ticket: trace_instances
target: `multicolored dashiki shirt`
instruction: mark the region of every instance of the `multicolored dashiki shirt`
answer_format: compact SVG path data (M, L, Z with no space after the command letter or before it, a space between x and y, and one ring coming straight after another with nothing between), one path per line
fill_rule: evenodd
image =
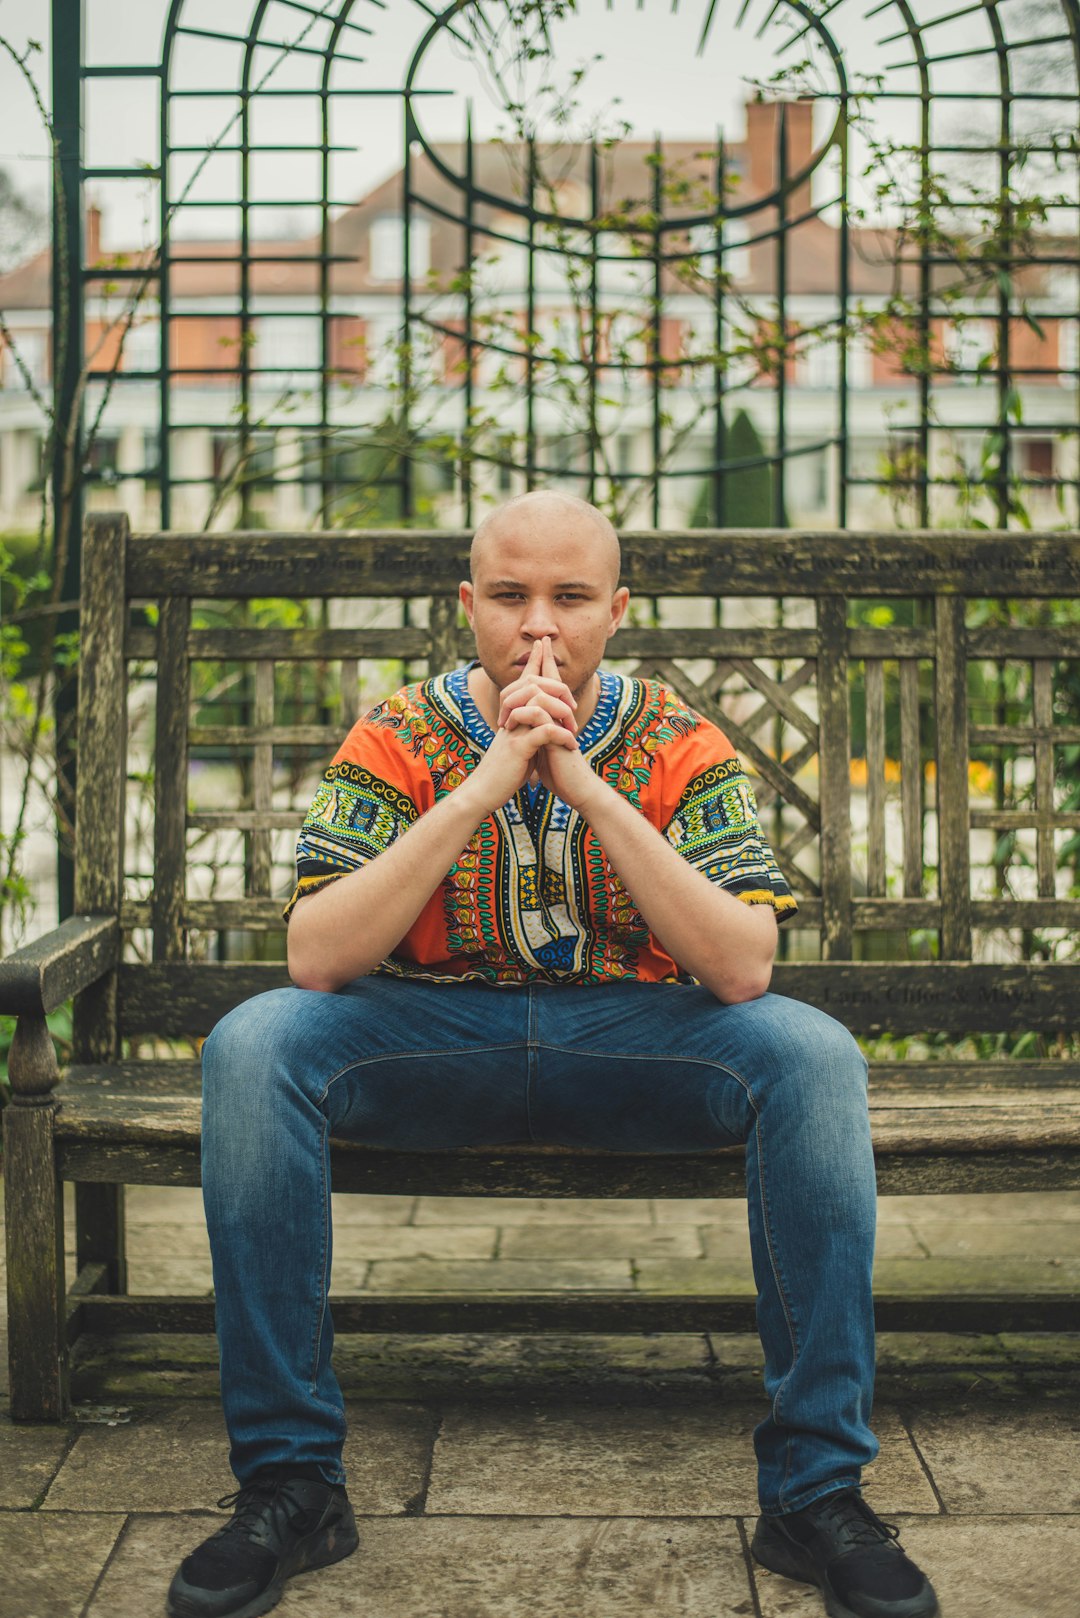
M542 787L527 788L482 823L398 947L377 970L385 974L436 981L481 980L500 985L534 982L587 983L616 979L656 982L690 981L650 932L591 829L577 812ZM795 914L796 904L761 833L751 788L727 738L662 685L600 671L600 701L578 740L591 767L638 809L695 868L747 903L770 903L781 921ZM470 774L494 736L468 691L465 667L401 690L358 721L326 771L299 836L296 888L284 913L287 918L298 899L373 859Z

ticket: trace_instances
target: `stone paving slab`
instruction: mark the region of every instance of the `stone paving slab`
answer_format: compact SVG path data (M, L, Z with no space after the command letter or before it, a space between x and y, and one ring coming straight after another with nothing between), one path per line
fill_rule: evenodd
M732 1225L742 1229L746 1229L747 1217L745 1200L734 1198L699 1198L677 1199L653 1198L651 1204L654 1220L661 1225L687 1223L697 1225L713 1224Z
M501 1233L498 1254L500 1260L521 1259L617 1259L629 1256L633 1260L646 1257L701 1258L704 1250L699 1228L689 1225L660 1227L650 1224L617 1223L613 1225L565 1223L514 1224Z
M210 1510L237 1486L228 1465L228 1445L220 1404L189 1403L160 1406L125 1427L84 1426L45 1499L42 1511L192 1512ZM435 1431L432 1415L416 1406L381 1404L356 1407L351 1413L345 1460L355 1507L370 1512L400 1513L421 1493Z
M204 1218L201 1189L197 1187L168 1187L132 1186L127 1188L125 1202L127 1220L130 1227L167 1224L185 1224L204 1227ZM331 1198L335 1224L402 1225L409 1223L417 1199L411 1196L352 1194L339 1194ZM478 1205L491 1211L493 1205L490 1200L480 1199ZM492 1222L481 1218L474 1223Z
M400 1226L412 1223L418 1198L410 1196L355 1194L337 1194L332 1196L331 1203L335 1230L352 1225ZM494 1206L490 1199L482 1199L487 1212L472 1223L480 1225L498 1223L493 1217Z
M1080 1288L1080 1258L1058 1258L1047 1255L1044 1249L1041 1262L1018 1258L984 1257L977 1253L965 1257L908 1259L885 1256L874 1264L874 1286L881 1292L924 1292L944 1295L989 1292L1019 1292L1076 1293Z
M32 1425L12 1423L5 1412L0 1417L0 1508L28 1509L36 1503L45 1492L58 1470L71 1440L70 1428L66 1425Z
M1008 1333L999 1334L999 1340L1005 1353L1017 1361L1029 1362L1041 1370L1059 1367L1072 1373L1074 1378L1080 1370L1080 1338L1076 1334L1030 1333Z
M126 1239L126 1250L129 1263L180 1258L204 1261L210 1258L210 1248L205 1223L176 1221L152 1223L129 1223Z
M494 1257L500 1232L493 1222L485 1226L450 1225L416 1228L405 1225L345 1222L334 1231L335 1257L367 1260L388 1258L483 1259ZM209 1264L210 1248L205 1226L176 1222L135 1224L129 1229L127 1245L129 1267L182 1258L198 1264ZM628 1248L610 1240L612 1233L604 1228L599 1232L616 1257L624 1255ZM652 1237L662 1243L666 1238L652 1227L644 1227ZM557 1235L556 1230L536 1232L540 1238ZM688 1246L688 1255L700 1252L700 1243ZM576 1256L583 1250L580 1246L566 1256ZM588 1251L606 1256L590 1244ZM557 1227L561 1231L578 1227Z
M1055 1223L1061 1221L1080 1222L1080 1190L1043 1192L996 1192L951 1193L882 1197L878 1199L879 1220L908 1219L960 1219L967 1223L1016 1222Z
M414 1260L484 1260L494 1258L498 1248L499 1231L493 1220L486 1225L457 1225L420 1227L367 1224L345 1225L334 1230L334 1257L335 1267L340 1259L361 1260L409 1259Z
M361 1549L339 1565L290 1581L276 1613L285 1618L555 1618L751 1618L749 1579L736 1523L715 1521L426 1518L359 1521ZM145 1618L159 1612L171 1571L208 1523L139 1517L131 1522L88 1611L89 1618Z
M128 1291L134 1295L181 1295L206 1296L212 1291L213 1283L211 1260L208 1251L196 1257L153 1258L134 1258L128 1264Z
M719 1399L707 1404L699 1399L690 1404L665 1403L663 1408L630 1409L571 1406L565 1401L490 1410L475 1406L446 1410L435 1449L426 1509L435 1513L538 1515L736 1515L757 1513L756 1466L750 1434L764 1413L764 1404L730 1406ZM937 1510L937 1502L898 1413L885 1409L875 1413L875 1428L882 1443L881 1457L867 1473L867 1496L878 1510Z
M535 1221L603 1224L622 1223L639 1224L651 1222L650 1203L645 1199L577 1199L487 1198L447 1196L419 1198L413 1218L414 1224L451 1223L480 1224L490 1222L492 1211L497 1208L499 1225L530 1223Z
M125 1193L125 1216L129 1228L146 1225L173 1224L186 1224L205 1229L201 1189L197 1187L128 1186Z
M748 1239L736 1232L704 1235L709 1257L682 1256L661 1242L636 1242L625 1226L626 1240L618 1240L618 1227L595 1226L606 1238L595 1246L576 1229L574 1241L563 1244L554 1227L536 1229L539 1254L518 1257L517 1234L529 1235L528 1227L511 1227L503 1236L504 1252L494 1256L491 1235L467 1226L464 1243L456 1243L452 1225L425 1245L422 1228L377 1229L391 1250L397 1242L400 1253L419 1248L412 1256L377 1256L378 1241L362 1256L363 1241L337 1244L332 1288L337 1293L365 1290L381 1293L458 1291L485 1293L608 1290L689 1295L722 1292L753 1295ZM1080 1290L1080 1255L1063 1257L1046 1249L1027 1258L986 1256L981 1252L928 1257L901 1227L884 1227L873 1277L877 1290L941 1295L1004 1291L1068 1293ZM207 1296L213 1287L211 1259L205 1248L194 1256L141 1256L137 1245L129 1262L129 1290L135 1295L173 1294ZM557 1256L564 1244L579 1256Z
M1077 1610L1076 1569L1080 1562L1080 1518L1015 1517L1011 1518L898 1517L903 1546L933 1581L944 1618L1075 1618ZM797 1584L754 1566L754 1580L762 1618L823 1618L822 1598L815 1589Z
M534 1260L500 1259L481 1261L386 1260L373 1262L367 1290L380 1293L465 1291L492 1292L631 1291L633 1287L630 1258L608 1260Z
M964 1404L946 1411L916 1411L912 1416L912 1433L933 1475L945 1509L951 1513L989 1514L1002 1512L1047 1515L1055 1513L1080 1513L1080 1401L1074 1392L1054 1408L1037 1408L1029 1404L1000 1408ZM1074 1611L1080 1607L1079 1591Z
M695 1260L663 1259L643 1259L635 1266L637 1289L644 1293L667 1293L685 1295L720 1293L753 1297L756 1291L752 1273L748 1246L741 1260L736 1252L731 1258L717 1257Z
M535 1393L582 1393L607 1402L620 1398L655 1399L657 1388L688 1383L708 1385L716 1374L710 1342L705 1334L632 1336L523 1334L518 1336L368 1334L340 1336L335 1345L335 1371L348 1398L410 1400L473 1397L501 1400ZM210 1335L162 1336L147 1334L80 1340L73 1376L73 1393L78 1402L142 1404L165 1396L179 1400L217 1399L219 1390L217 1346ZM756 1363L760 1365L760 1352L755 1339L748 1339ZM756 1394L761 1379L756 1375L752 1391Z
M1022 1257L1034 1261L1037 1266L1053 1263L1054 1258L1080 1258L1080 1221L993 1220L933 1219L915 1215L910 1224L915 1236L933 1258L959 1257L973 1254L981 1259L1001 1257Z
M110 1516L99 1513L72 1516L22 1512L0 1513L0 1618L80 1618L125 1522L123 1516ZM160 1597L142 1610L145 1618L164 1610Z
M703 1225L696 1227L700 1233L705 1256L732 1262L738 1259L750 1260L750 1242L744 1219L742 1228L736 1229L723 1225ZM879 1224L877 1232L876 1253L879 1260L886 1257L926 1258L926 1248L909 1222ZM681 1225L667 1228L682 1229Z

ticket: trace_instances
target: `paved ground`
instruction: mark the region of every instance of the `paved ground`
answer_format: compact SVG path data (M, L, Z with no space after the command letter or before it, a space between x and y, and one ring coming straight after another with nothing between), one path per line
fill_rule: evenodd
M341 1339L337 1360L352 1418L347 1458L362 1550L340 1566L292 1583L278 1611L286 1618L703 1618L810 1618L822 1611L818 1595L753 1567L746 1552L756 1513L750 1431L761 1412L758 1344L745 1337ZM893 1337L882 1340L876 1423L883 1451L866 1478L867 1496L936 1579L945 1618L1075 1618L1080 1557L1080 1337ZM215 1501L230 1489L212 1346L205 1339L131 1338L109 1345L86 1343L75 1372L78 1419L62 1429L13 1426L4 1414L6 1349L0 1374L0 1618L158 1618L172 1567L214 1524ZM339 1212L335 1283L341 1290L452 1287L750 1288L742 1210L728 1203L522 1203L350 1198ZM1018 1285L1077 1290L1080 1274L1080 1194L891 1200L882 1202L878 1281L886 1289ZM196 1193L137 1189L130 1196L133 1289L206 1292L210 1270Z

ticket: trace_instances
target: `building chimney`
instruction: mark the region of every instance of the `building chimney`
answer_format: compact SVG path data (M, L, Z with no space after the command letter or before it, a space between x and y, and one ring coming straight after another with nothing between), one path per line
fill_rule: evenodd
M101 207L92 202L87 205L85 216L85 264L92 267L101 260Z
M776 186L778 175L778 132L780 102L751 101L747 106L748 179L746 201L772 193ZM784 103L787 138L787 172L790 179L808 165L813 153L813 101L807 97ZM810 188L808 182L789 195L786 210L788 217L804 213L810 207Z

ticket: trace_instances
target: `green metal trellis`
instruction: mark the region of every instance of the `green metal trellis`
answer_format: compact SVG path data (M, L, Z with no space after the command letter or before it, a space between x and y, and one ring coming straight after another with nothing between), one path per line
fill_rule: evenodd
M737 480L767 468L773 525L800 520L799 477L821 467L823 520L843 527L885 480L906 521L929 527L974 484L992 523L1026 521L1024 503L1050 493L1074 522L1080 502L1077 112L1080 108L1080 0L978 0L937 11L925 0L745 1L732 13L700 0L695 47L703 54L756 27L762 58L781 68L803 52L811 69L775 86L764 182L751 175L748 144L716 134L717 109L706 109L699 139L610 140L587 131L557 144L539 106L508 107L509 133L500 146L473 133L480 58L507 47L505 0L472 0L439 13L420 0L394 5L415 18L414 38L393 75L378 47L391 15L378 0L161 0L161 49L147 62L87 59L83 0L52 0L58 181L53 286L58 421L53 487L58 524L70 539L64 599L76 595L82 503L117 476L153 494L161 527L269 520L287 490L305 522L357 521L357 467L396 520L439 521L430 479L447 483L446 520L471 522L492 495L556 479L641 524L687 520L694 493L707 524L729 522ZM88 85L150 86L157 109L158 152L149 164L88 162L81 113ZM373 200L334 194L342 105L359 118L375 105L393 107L401 145L386 161L395 174ZM88 262L83 208L93 188L136 179L156 192L153 245ZM907 229L896 230L897 196L880 232L860 217L856 183L866 156L865 108L889 129L909 208ZM870 340L908 350L908 366L877 436L887 453L867 461L865 419L884 408L864 377ZM137 396L145 431L143 464L119 469L87 448ZM145 324L157 338L155 363L118 363L108 349L86 366L88 321L97 332L116 312L120 336ZM318 166L315 192L259 194L257 166L304 149ZM557 65L564 7L542 1L516 10ZM401 220L397 272L374 283L371 228L377 217ZM811 259L823 374L809 431L805 371ZM315 137L268 137L265 112L314 106ZM317 334L301 361L273 362L274 338L293 319ZM729 457L729 425L743 405L756 418L760 453ZM289 209L314 207L316 228L274 241L263 226ZM956 293L965 219L980 247L981 282ZM868 90L865 63L843 46L854 23L874 44L881 81ZM231 182L203 191L191 181L226 154L236 165ZM873 314L899 287L904 329L873 327ZM234 239L206 244L192 223L236 219ZM217 350L191 357L193 331L217 330ZM665 0L623 5L665 25ZM1030 204L1039 188L1054 200L1044 219ZM964 192L967 177L986 168L979 198ZM516 264L517 283L500 285L499 260ZM985 342L974 354L962 339L977 327ZM942 209L955 222L951 241L939 232ZM444 136L454 101L459 138ZM965 443L979 464L959 464Z

